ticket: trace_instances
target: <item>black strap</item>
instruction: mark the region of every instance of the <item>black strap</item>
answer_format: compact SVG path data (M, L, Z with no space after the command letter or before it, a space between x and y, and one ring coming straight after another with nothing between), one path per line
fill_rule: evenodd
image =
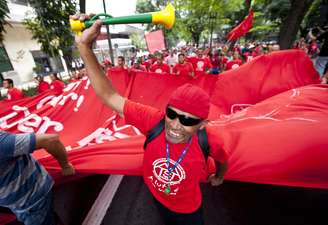
M197 131L198 141L198 143L201 148L205 158L207 160L210 151L210 147L208 143L208 139L206 130L205 128ZM147 145L153 140L164 130L165 122L165 118L163 118L160 122L147 133L146 139L144 143L144 150L146 150Z
M146 150L147 145L161 133L164 129L165 122L165 118L163 118L158 124L149 131L148 131L145 142L144 143L144 150Z
M203 153L206 160L207 160L208 157L210 152L210 147L208 143L208 138L207 133L205 127L204 129L200 129L197 131L198 139L199 146L201 147Z

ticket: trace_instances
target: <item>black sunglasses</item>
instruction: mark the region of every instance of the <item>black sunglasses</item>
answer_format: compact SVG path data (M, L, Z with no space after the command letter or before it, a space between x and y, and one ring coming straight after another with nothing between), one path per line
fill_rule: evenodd
M172 109L168 107L166 109L166 115L169 119L173 120L178 117L180 123L184 126L191 126L198 125L202 120L200 119L192 118L185 115L183 115L179 114Z

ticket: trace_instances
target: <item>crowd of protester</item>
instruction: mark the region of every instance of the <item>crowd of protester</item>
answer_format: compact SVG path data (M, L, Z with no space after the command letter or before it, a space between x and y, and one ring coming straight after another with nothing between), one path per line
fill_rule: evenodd
M72 71L72 73L69 80L68 80L64 82L62 78L57 74L59 73L53 73L47 76L38 75L35 77L36 89L36 94L40 94L47 91L52 90L56 95L60 95L63 91L66 85L66 82L76 81L81 79L85 74L86 76L86 70L87 69L83 68L75 71ZM22 89L16 87L13 80L8 78L3 80L3 87L7 90L5 98L6 101L14 101L22 99L26 97Z
M102 63L103 68L106 70L115 70L119 69L147 71L162 74L167 74L185 76L193 78L197 77L197 72L204 72L207 74L217 75L225 71L236 68L260 55L266 54L273 51L279 50L279 45L265 45L253 43L244 45L236 45L233 49L229 50L229 46L224 44L219 44L214 48L200 48L190 45L180 48L164 49L150 54L137 57L136 56L129 58L126 60L121 56L118 57L117 64L115 67L109 59L105 59Z
M109 59L105 59L103 63L104 70L113 69L135 70L153 72L161 74L165 74L185 76L192 78L196 78L200 71L210 75L217 75L225 71L237 68L245 63L252 61L256 57L280 50L280 46L277 44L268 44L256 42L251 42L243 45L239 44L235 45L231 50L227 44L218 44L213 48L198 48L192 45L188 45L183 47L178 48L164 49L147 55L139 56L140 57L134 56L125 60L121 55L122 60L118 60L118 65L114 66ZM302 50L310 56L317 70L316 61L324 51L324 40L321 40L310 33L308 39L302 38L295 41L292 48ZM323 73L319 71L323 83L327 83L328 73L328 62ZM321 32L325 35L325 30Z
M235 69L259 56L280 50L279 44L270 44L251 42L243 45L239 44L235 45L231 50L227 44L222 44L218 43L211 49L207 47L203 48L198 48L193 45L187 45L183 47L167 49L157 51L152 54L144 55L137 57L137 53L126 59L122 56L118 56L115 65L107 58L103 60L101 65L106 72L109 70L113 71L118 70L151 72L161 74L166 74L189 77L191 79L197 78L199 74L218 75L225 71ZM320 42L318 37L310 32L308 39L302 38L295 41L292 48L302 50L307 53L314 62L320 57L320 50L323 51L324 40ZM42 75L35 78L38 85L37 90L38 94L48 90L54 90L57 94L61 94L65 86L64 81L59 77L57 73L52 73L47 80ZM7 100L16 100L24 98L24 93L19 89L15 87L12 79L4 79L3 86L7 91ZM69 81L77 81L86 75L86 69L82 67L71 72ZM328 64L321 75L322 79L322 83L327 83L328 77Z

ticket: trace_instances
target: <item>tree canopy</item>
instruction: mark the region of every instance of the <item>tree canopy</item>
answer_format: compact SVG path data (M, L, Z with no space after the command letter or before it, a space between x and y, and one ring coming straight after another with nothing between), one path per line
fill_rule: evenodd
M277 40L283 48L289 48L299 32L314 24L319 19L318 7L322 4L324 0L258 0L254 1L248 0L210 0L206 1L200 0L175 0L171 1L176 9L176 16L177 20L174 28L170 31L165 31L166 38L171 43L176 43L181 39L198 44L202 38L206 40L210 32L212 23L214 26L214 32L224 41L227 32L243 20L251 6L255 13L252 31L245 37L252 40ZM141 13L159 10L165 6L168 1L160 0L138 0L137 5L137 12ZM158 29L158 26L148 25L146 30L151 30ZM311 18L313 14L316 18Z
M6 23L6 18L9 18L8 13L9 15L9 9L7 3L7 1L5 0L0 0L0 44L3 40L3 33L5 32L4 27L4 26L7 22Z
M59 55L59 50L61 50L64 58L69 69L71 68L72 56L72 47L74 43L74 38L71 32L69 22L69 15L72 15L76 13L76 1L66 0L57 1L49 0L29 0L29 2L33 8L34 12L33 16L24 20L24 24L31 32L33 36L33 39L37 40L41 45L41 49L50 56L54 57Z

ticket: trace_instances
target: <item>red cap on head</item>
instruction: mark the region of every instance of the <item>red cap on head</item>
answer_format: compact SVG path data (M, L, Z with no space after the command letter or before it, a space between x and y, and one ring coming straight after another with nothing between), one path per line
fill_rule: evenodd
M171 96L169 100L168 105L172 106L178 109L191 114L198 117L202 119L206 119L208 117L210 105L210 100L209 96L204 90L197 86L190 84L186 84L182 86L181 86L174 91Z

